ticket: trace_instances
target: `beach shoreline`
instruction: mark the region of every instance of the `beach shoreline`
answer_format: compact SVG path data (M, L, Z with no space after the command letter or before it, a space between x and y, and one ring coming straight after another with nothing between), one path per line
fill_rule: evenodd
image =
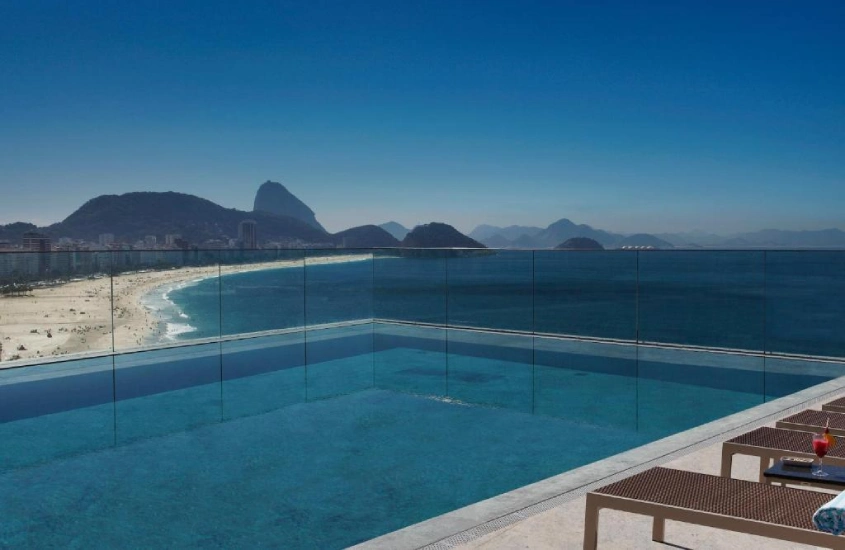
M255 271L303 267L303 260L282 260L249 264L175 268L160 271L148 270L84 279L47 287L35 287L30 294L22 296L5 296L0 299L0 369L12 361L69 356L83 353L125 351L165 342L162 327L166 320L158 313L144 304L149 294L215 277ZM304 265L320 265L371 260L372 256L367 254L319 256L305 259Z

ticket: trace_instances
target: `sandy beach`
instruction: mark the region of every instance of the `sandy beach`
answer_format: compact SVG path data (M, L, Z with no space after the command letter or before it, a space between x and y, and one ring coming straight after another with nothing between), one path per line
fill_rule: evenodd
M5 296L0 299L0 368L10 361L54 357L88 352L121 351L152 344L160 339L161 318L143 305L143 297L159 288L164 288L217 276L260 270L302 267L302 260L285 260L243 265L201 267L191 267L159 271L142 271L74 281L54 286L37 288L26 296ZM307 259L307 265L315 265L369 260L372 256L365 254L315 257Z

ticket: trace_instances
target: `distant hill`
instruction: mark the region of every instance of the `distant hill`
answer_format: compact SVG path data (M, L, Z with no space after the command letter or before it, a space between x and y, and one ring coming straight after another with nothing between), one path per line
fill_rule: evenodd
M487 237L483 240L483 244L491 248L509 248L513 246L512 242L500 234L499 233Z
M584 237L592 239L606 247L611 246L624 236L600 230L594 229L588 225L582 224L578 225L565 218L563 218L550 225L544 230L534 237L534 247L539 248L553 248L558 244L575 237Z
M233 209L227 209L212 202L192 195L172 192L138 192L121 195L103 195L90 200L63 221L42 230L54 238L66 237L96 241L100 233L113 233L118 241L133 242L148 235L155 235L162 239L167 234L179 234L190 242L197 243L225 237L236 238L238 234L238 225L242 220L251 219L256 221L259 242L279 239L300 241L304 243L327 243L332 239L327 233L297 219L264 212L246 212Z
M402 244L395 237L381 227L373 225L366 225L348 229L332 235L333 241L337 246L345 248L369 248L398 247Z
M316 219L314 212L300 200L286 189L282 184L268 180L259 187L254 200L254 212L266 212L282 216L287 216L301 221L321 231L325 232L324 228Z
M543 231L543 228L531 226L524 226L514 225L502 227L483 224L478 226L469 233L470 237L486 244L486 240L498 235L509 241L513 241L525 235L532 237Z
M702 231L691 231L693 232L671 233L661 233L655 234L655 236L670 243L676 247L688 248L691 247L696 248L705 246L715 246L724 241L726 237Z
M817 248L831 248L838 249L845 248L845 233L837 228L819 230L791 231L771 229L734 234L724 236L699 231L683 233L674 233L657 234L658 237L671 243L676 247L691 248L705 247L710 248L796 248L804 249Z
M395 238L400 241L411 231L402 225L394 221L390 221L379 225L379 227L383 229L389 233Z
M34 224L22 222L15 222L5 225L0 225L0 240L6 240L13 244L17 245L21 244L24 233L31 231L37 231L38 228Z
M732 237L732 241L746 243L751 246L773 248L840 248L845 247L845 232L838 229L830 229L810 231L789 231L770 229L754 232L737 234Z
M515 240L511 242L510 248L531 249L538 248L534 238L527 235L523 235Z
M486 248L483 244L461 233L451 226L443 223L432 222L432 223L421 225L416 227L409 233L402 242L402 246L406 247L423 248Z
M626 247L649 247L657 249L666 249L675 248L672 244L653 235L647 234L635 234L624 238L614 244L617 248Z
M596 241L592 239L584 237L575 237L568 239L555 247L556 249L571 250L604 250L604 247Z

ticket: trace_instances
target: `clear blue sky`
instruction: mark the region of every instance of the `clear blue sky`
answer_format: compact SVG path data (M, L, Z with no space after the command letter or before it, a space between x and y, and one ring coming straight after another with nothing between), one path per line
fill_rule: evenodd
M815 229L845 225L845 1L720 1L613 2L383 1L127 2L0 0L0 224L20 220L45 224L61 220L88 199L100 194L171 190L195 194L227 206L250 210L257 186L268 178L282 183L316 211L318 219L331 231L365 223L446 221L467 232L479 223L546 225L562 217L622 232L706 229L721 233L766 228Z

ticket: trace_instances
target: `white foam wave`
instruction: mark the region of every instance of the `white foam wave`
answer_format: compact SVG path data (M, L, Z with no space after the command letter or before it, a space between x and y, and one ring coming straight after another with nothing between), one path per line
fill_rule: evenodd
M179 335L197 331L196 327L189 324L183 323L172 323L168 322L166 325L166 332L165 337L169 340L176 340Z
M171 293L198 284L206 278L197 278L197 279L161 286L141 298L141 304L148 310L155 315L159 328L158 337L159 341L175 341L181 335L197 331L196 327L181 321L191 319L171 298Z

